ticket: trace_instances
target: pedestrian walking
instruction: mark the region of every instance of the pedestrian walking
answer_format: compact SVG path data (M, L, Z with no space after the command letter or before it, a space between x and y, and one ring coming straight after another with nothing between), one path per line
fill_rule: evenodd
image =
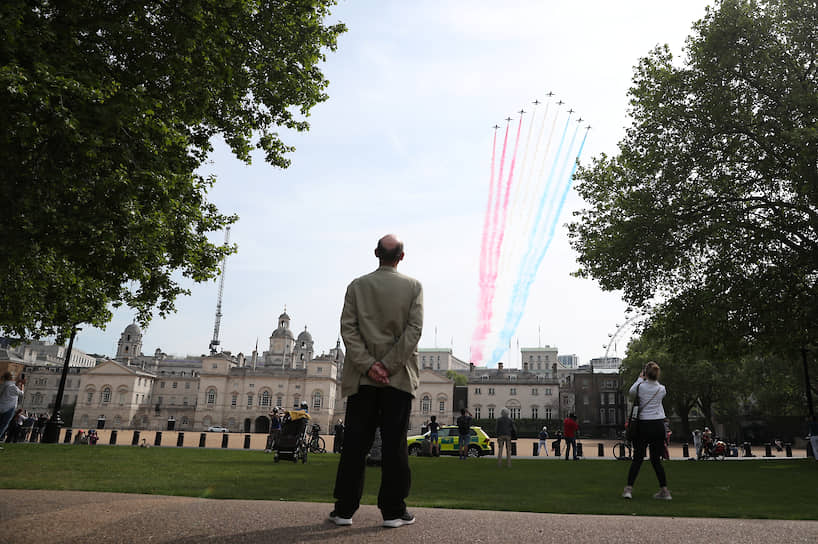
M440 424L438 423L435 415L431 415L431 420L428 425L430 436L430 456L439 456L439 434Z
M467 409L463 408L461 411L461 416L458 417L456 422L458 429L458 434L459 459L463 460L468 457L468 448L471 436L472 414Z
M423 313L422 287L420 282L398 272L397 267L404 257L404 245L397 236L389 234L380 239L375 250L379 263L378 269L351 282L346 292L341 318L341 334L347 351L342 375L341 394L347 398L344 445L338 467L334 489L335 507L328 518L337 525L351 525L362 495L367 452L374 439L375 429L379 427L382 444L381 482L377 502L383 518L383 526L393 528L414 523L416 518L407 511L405 502L410 490L410 475L406 438L413 398L419 383L419 371L416 350L422 331Z
M18 400L21 399L24 393L25 377L23 373L15 382L11 372L7 371L2 374L2 384L0 384L0 440L2 440L3 435L7 430L14 417L17 408Z
M538 456L544 451L546 456L550 455L548 452L547 441L549 437L546 426L545 425L539 433L538 437L539 441L538 448Z
M660 374L660 366L654 362L649 362L628 392L638 403L637 433L634 446L632 462L629 469L626 486L623 491L622 496L627 499L631 499L633 487L646 454L646 450L650 447L650 459L660 487L659 491L652 497L656 499L667 500L673 499L668 489L666 475L661 460L665 438L665 429L664 425L665 415L662 402L667 393L665 386L658 381Z
M498 467L502 467L502 458L504 445L506 448L507 467L511 468L511 445L512 439L516 437L516 428L514 422L509 416L509 412L507 408L501 408L501 417L497 420L496 427L496 433L498 445L498 453L497 457Z

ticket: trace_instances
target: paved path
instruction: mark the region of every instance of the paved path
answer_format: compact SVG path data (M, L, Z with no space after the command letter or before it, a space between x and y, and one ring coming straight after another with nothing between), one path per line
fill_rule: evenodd
M0 490L0 543L180 543L368 543L411 544L456 541L493 544L613 542L620 543L768 543L818 543L818 521L797 521L568 515L418 508L412 510L418 519L416 524L395 529L384 529L376 506L363 506L355 516L352 527L337 527L325 520L331 505L316 503L204 499L130 494L29 490Z

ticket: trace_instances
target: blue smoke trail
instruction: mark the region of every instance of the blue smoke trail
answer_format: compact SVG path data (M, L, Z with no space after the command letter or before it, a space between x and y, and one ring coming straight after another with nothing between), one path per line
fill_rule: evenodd
M567 199L578 163L587 138L587 128L578 150L569 176L565 179L564 175L579 128L576 127L561 167L558 180L565 180L555 187L554 195L548 203L548 210L543 221L539 220L546 204L544 194L538 214L538 221L530 239L535 242L547 231L544 244L535 244L527 254L523 265L520 269L512 294L512 300L509 307L503 329L498 338L497 345L492 355L491 361L495 362L499 360L506 350L504 345L506 341L510 339L520 322L529 294L530 289L554 236L558 220ZM550 186L555 168L560 158L558 153L555 158L548 184ZM564 186L558 202L556 198L560 184ZM563 141L567 130L567 123L563 135ZM563 144L561 140L560 150Z

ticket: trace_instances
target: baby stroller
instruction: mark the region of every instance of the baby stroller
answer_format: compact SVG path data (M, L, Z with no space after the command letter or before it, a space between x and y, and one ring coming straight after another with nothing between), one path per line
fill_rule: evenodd
M274 462L278 462L282 458L291 460L296 463L299 459L306 464L308 451L307 430L310 417L305 411L297 410L285 411L280 434L275 446Z

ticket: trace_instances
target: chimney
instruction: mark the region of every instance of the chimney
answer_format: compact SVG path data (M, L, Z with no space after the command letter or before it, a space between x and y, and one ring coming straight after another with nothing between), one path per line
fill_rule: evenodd
M502 371L503 369L503 362L498 362L498 371Z
M471 374L473 371L475 366L474 363L469 363L469 373Z

